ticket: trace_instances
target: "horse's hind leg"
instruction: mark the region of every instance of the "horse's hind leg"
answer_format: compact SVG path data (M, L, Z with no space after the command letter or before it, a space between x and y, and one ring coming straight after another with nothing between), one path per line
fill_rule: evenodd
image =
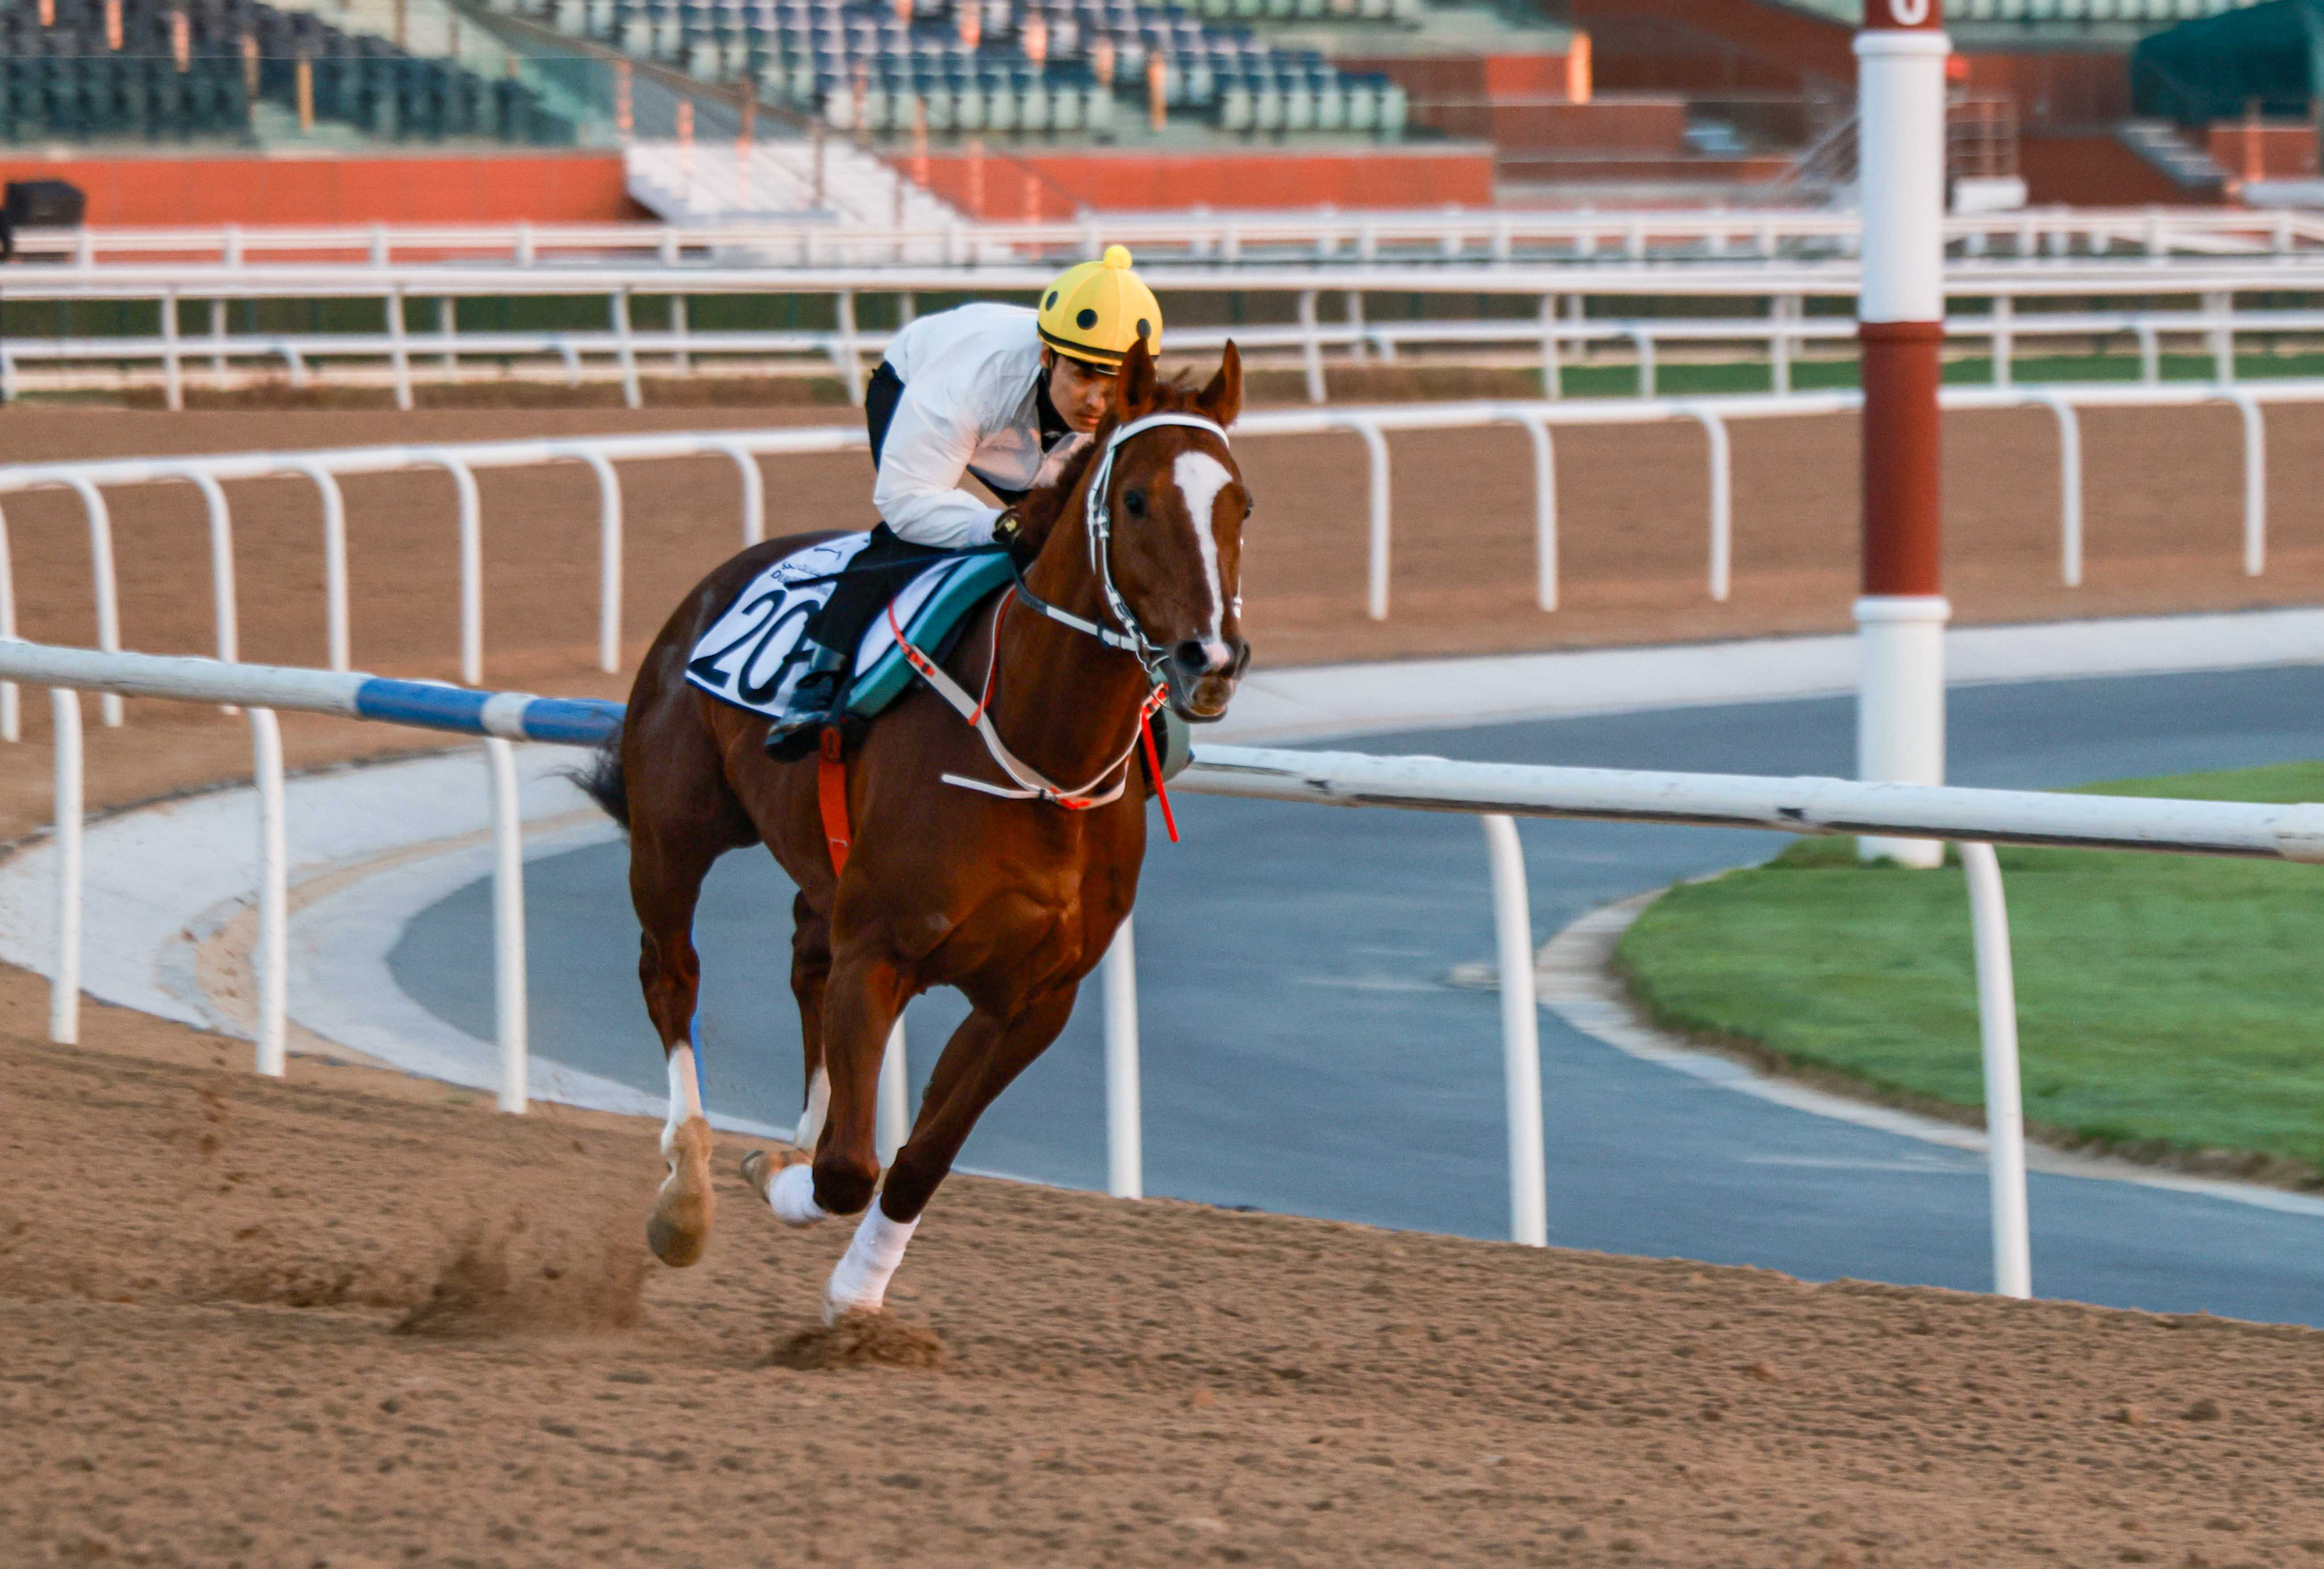
M678 1268L697 1261L706 1247L715 1209L710 1162L714 1138L702 1109L692 1031L698 997L699 961L691 937L692 919L702 881L723 844L642 834L632 838L631 891L641 928L640 980L647 1007L664 1047L669 1083L669 1112L660 1144L669 1168L648 1222L648 1240L656 1256Z

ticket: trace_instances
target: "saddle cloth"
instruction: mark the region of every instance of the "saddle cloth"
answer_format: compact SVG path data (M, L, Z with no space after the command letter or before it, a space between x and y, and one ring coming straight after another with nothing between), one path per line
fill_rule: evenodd
M837 576L868 543L869 534L858 532L810 546L775 563L753 580L697 641L686 669L689 682L729 703L779 720L788 716L790 701L807 665L806 626L835 590ZM970 610L1013 579L1010 558L1003 551L976 551L945 557L914 576L892 601L893 616L914 645L937 659ZM915 677L883 614L874 620L857 647L846 708L862 718L875 716L908 688Z

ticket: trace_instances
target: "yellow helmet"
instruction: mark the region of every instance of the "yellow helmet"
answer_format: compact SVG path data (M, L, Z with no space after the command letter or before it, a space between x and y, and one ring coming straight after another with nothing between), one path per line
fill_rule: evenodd
M1099 261L1079 263L1060 275L1041 295L1038 320L1040 339L1062 354L1110 369L1118 368L1131 345L1145 337L1149 354L1157 354L1163 323L1157 298L1131 270L1132 257L1126 246L1109 246Z

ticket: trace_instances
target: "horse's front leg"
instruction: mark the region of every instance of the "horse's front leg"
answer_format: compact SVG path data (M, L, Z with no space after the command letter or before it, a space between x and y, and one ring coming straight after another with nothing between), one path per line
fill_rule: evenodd
M979 1010L964 1021L940 1055L910 1136L895 1158L878 1203L870 1208L825 1287L825 1319L847 1311L877 1312L927 1204L945 1176L982 1112L1015 1077L1058 1037L1070 1017L1076 988L1070 984L1045 993L1009 1021L1001 1021Z

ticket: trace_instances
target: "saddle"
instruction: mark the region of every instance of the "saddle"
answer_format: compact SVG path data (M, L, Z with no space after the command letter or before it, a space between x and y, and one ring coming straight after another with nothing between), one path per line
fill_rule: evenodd
M687 681L725 702L780 722L793 718L792 702L810 650L806 633L851 562L865 549L870 535L853 534L808 547L773 564L752 580L696 642L687 665ZM1005 551L974 551L944 556L908 577L890 603L893 619L912 644L943 658L974 609L1013 581L1013 569ZM857 644L844 709L852 722L866 723L896 700L916 677L895 637L889 614L875 616Z

